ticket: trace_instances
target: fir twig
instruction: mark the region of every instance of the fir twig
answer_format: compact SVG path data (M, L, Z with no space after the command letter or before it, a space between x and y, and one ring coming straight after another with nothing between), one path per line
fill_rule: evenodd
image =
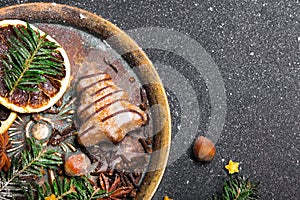
M27 23L27 28L23 26L13 26L14 35L11 36L7 41L9 47L8 51L4 55L2 61L4 68L4 80L11 94L13 93L16 88L18 88L27 91L38 91L37 85L41 83L46 81L45 75L55 76L62 75L62 65L63 61L57 58L58 54L57 49L58 47L55 42L52 42L46 39L47 34L41 36L39 31L35 32Z
M51 197L51 195L54 195L56 199L63 199L84 200L91 200L106 197L109 195L105 191L98 188L93 187L86 177L72 177L69 179L65 177L63 178L58 177L53 183L51 187L50 184L46 183L42 186L36 185L38 193L38 199L43 200L47 197Z
M249 180L249 178L242 177L238 176L234 177L230 177L230 180L224 182L222 195L217 196L213 196L215 200L255 200L259 199L258 192L258 183L254 183Z
M35 141L31 139L27 139L27 145L28 149L27 149L21 153L21 159L13 158L12 162L12 166L7 174L1 174L0 181L0 196L9 196L13 197L18 196L20 191L24 189L23 183L26 186L28 186L25 182L18 181L23 177L30 177L35 176L39 177L44 175L44 168L48 168L53 169L57 167L57 165L62 164L62 159L59 155L55 154L54 150L47 147L43 147L41 143L35 143Z

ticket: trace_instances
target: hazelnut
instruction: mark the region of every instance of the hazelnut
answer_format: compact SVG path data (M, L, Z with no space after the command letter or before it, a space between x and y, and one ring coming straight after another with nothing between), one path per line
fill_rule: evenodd
M52 129L51 128L48 124L42 123L37 123L33 125L31 130L34 138L38 140L43 140L49 137L51 134Z
M209 161L213 160L214 157L216 153L216 149L214 143L209 139L203 136L201 136L197 138L194 143L193 150L195 158L199 161Z

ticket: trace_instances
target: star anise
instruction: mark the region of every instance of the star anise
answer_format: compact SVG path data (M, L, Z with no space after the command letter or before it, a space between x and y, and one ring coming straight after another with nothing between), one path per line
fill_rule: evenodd
M2 171L7 172L11 165L11 163L10 159L5 151L11 147L11 143L9 141L9 136L7 131L1 134L0 135L0 170L4 170Z
M104 173L100 173L99 177L100 189L105 190L109 195L106 197L98 199L96 200L117 200L126 198L127 199L131 199L135 197L137 188L136 189L133 183L133 182L137 181L133 179L131 181L124 173L120 172L122 173L117 172L110 175L105 172ZM139 176L140 179L140 173L138 176Z

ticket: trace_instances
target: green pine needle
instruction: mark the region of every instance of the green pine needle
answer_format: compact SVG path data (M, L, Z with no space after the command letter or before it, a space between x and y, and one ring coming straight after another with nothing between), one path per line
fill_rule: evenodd
M5 83L9 90L11 95L17 88L27 91L39 91L37 86L41 83L46 81L43 75L59 76L63 75L63 70L62 66L63 62L54 55L58 55L57 49L59 46L54 42L48 41L46 38L47 34L41 36L39 32L35 32L27 22L27 28L23 27L24 26L13 27L14 34L7 41L9 47L8 51L4 55L2 61L4 68L4 79Z
M91 200L106 197L109 195L103 190L97 189L95 189L87 179L87 178L83 176L81 177L72 177L68 179L68 178L57 177L50 187L50 184L46 182L43 186L37 185L36 184L36 188L38 192L38 198L39 200L43 200L47 197L49 197L54 194L56 199L62 199L83 200ZM34 200L32 199L28 198L31 200Z
M258 192L258 183L254 183L249 180L250 179L243 177L237 176L235 177L230 177L230 180L224 182L223 191L222 195L217 196L213 196L215 200L255 200L259 199Z
M0 196L6 199L14 198L17 196L24 195L24 191L22 194L23 189L27 187L29 188L29 184L25 181L19 181L24 177L39 177L43 176L44 169L54 169L59 165L63 163L62 158L56 154L54 150L48 147L44 147L41 143L39 143L32 139L27 139L26 142L28 149L27 149L21 153L21 158L16 158L16 157L12 159L12 164L7 175L1 172L0 183ZM29 190L25 189L27 191Z

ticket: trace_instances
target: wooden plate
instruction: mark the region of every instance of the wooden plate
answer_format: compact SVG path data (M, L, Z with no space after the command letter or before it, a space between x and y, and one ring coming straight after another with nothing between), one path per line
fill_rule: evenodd
M110 48L118 54L120 62L124 65L127 72L138 79L138 84L142 85L146 92L148 101L151 109L151 118L152 134L154 135L153 150L147 172L144 177L137 195L137 199L151 199L155 192L162 178L167 162L171 138L170 113L166 95L160 79L151 62L138 45L127 35L121 30L111 23L101 17L81 9L69 6L52 3L30 3L1 8L0 11L0 19L20 19L36 25L42 29L47 31L53 37L57 39L66 50L69 56L74 69L81 67L85 64L86 59L97 59L97 54L90 50L86 55L79 50L86 45L82 44L74 32L79 31L78 35L87 34L92 36L98 40L103 42ZM126 87L126 83L120 79L119 84ZM73 70L73 77L76 76L76 70ZM89 39L91 46L94 39ZM65 28L59 30L60 25ZM93 60L88 63L95 63L95 60Z

